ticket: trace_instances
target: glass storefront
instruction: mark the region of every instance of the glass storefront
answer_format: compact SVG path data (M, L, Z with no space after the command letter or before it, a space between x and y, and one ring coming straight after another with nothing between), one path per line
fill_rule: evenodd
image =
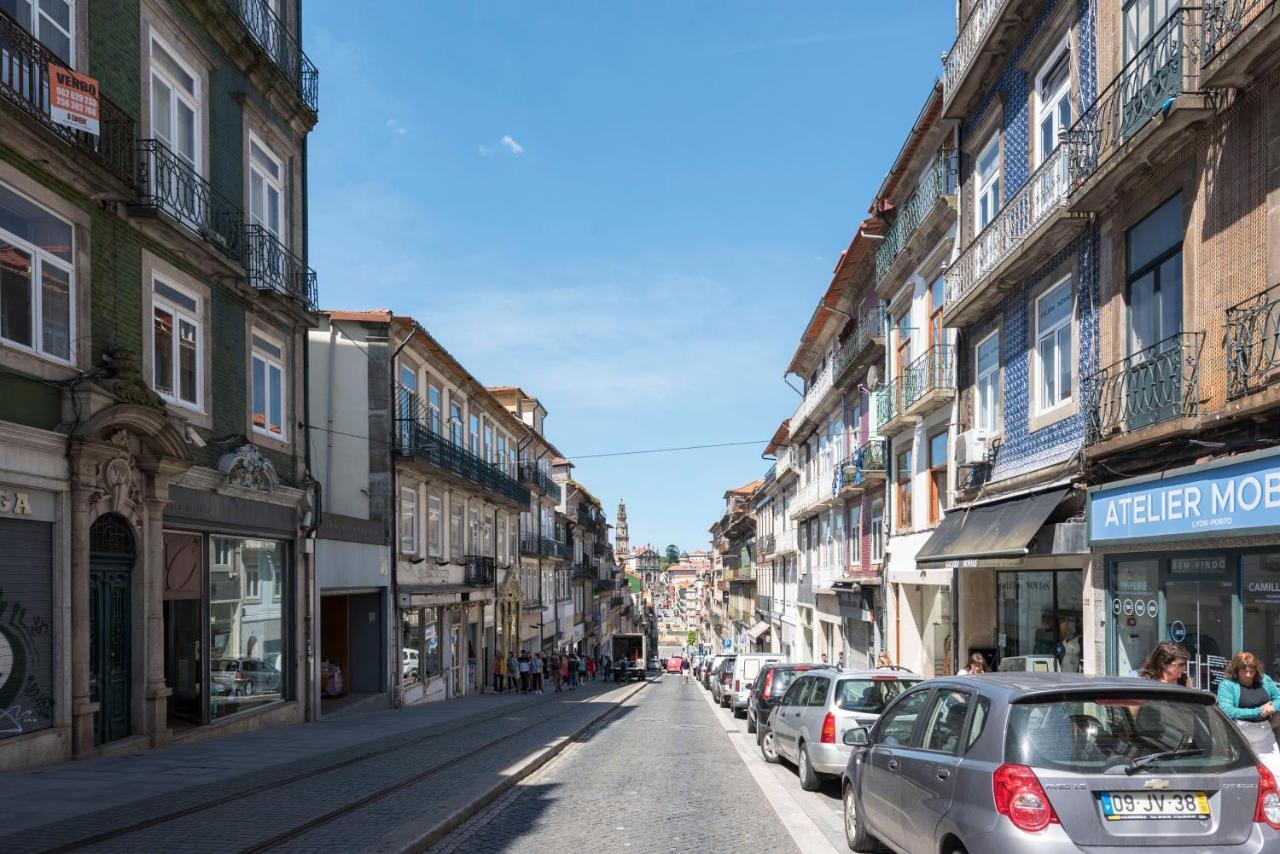
M1056 571L997 571L997 578L997 660L1018 657L1031 660L1026 663L1027 669L1037 669L1032 665L1036 660L1046 664L1052 660L1061 671L1082 672L1082 572L1078 570Z
M210 540L208 599L210 665L209 670L209 717L214 719L277 701L285 695L285 642L283 612L286 583L283 544L275 541L212 536Z

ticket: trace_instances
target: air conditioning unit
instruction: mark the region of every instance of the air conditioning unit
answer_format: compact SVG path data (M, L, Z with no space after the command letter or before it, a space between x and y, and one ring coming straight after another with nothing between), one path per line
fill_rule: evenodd
M955 447L955 464L959 467L972 467L986 461L989 436L983 431L973 429L961 433L957 437Z

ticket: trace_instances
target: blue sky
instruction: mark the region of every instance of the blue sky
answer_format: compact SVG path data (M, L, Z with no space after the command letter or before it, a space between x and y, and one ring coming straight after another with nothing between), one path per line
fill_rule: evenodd
M547 436L569 456L767 439L800 400L781 378L818 299L941 68L939 57L954 38L954 3L949 0L810 2L369 2L354 25L347 3L306 3L305 48L320 69L321 119L310 141L310 254L326 308L387 308L414 315L486 385L521 385L548 408ZM578 459L576 474L605 504L612 522L619 497L627 499L632 541L705 548L725 490L764 475L763 444L718 449Z

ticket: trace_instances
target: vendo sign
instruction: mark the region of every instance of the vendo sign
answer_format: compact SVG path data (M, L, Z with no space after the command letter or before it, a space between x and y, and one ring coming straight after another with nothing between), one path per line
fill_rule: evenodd
M51 63L49 68L50 88L50 117L56 123L95 135L99 135L99 85L97 80Z

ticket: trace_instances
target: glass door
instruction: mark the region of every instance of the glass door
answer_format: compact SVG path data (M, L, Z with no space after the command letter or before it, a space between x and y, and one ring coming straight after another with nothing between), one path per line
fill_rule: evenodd
M1242 587L1244 624L1242 649L1252 652L1262 661L1267 674L1274 679L1280 674L1280 553L1247 554L1242 560L1243 580Z
M1166 606L1165 610L1168 638L1185 646L1191 655L1188 668L1188 676L1196 687L1215 691L1234 649L1233 619L1235 594L1234 574L1225 555L1176 556L1169 560L1165 586Z

